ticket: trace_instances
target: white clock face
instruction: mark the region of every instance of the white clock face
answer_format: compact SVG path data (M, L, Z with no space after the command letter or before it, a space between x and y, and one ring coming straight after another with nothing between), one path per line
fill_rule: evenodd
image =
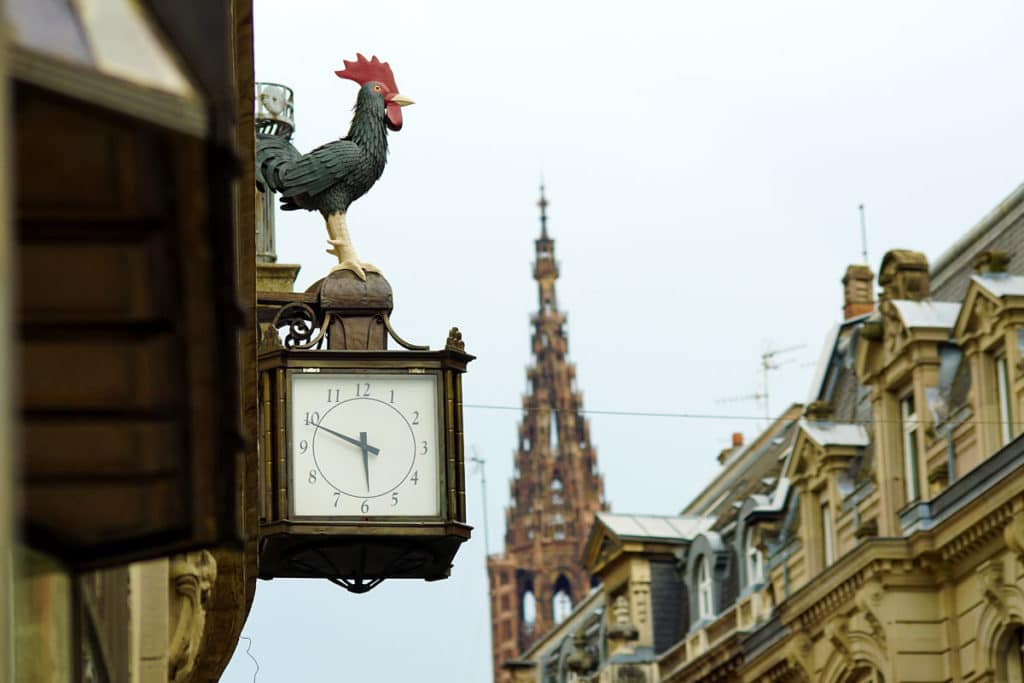
M438 516L440 512L440 483L438 479L441 463L437 403L437 378L431 374L399 374L336 372L321 371L316 373L298 372L291 374L291 406L290 443L293 513L297 516L367 517L374 516Z

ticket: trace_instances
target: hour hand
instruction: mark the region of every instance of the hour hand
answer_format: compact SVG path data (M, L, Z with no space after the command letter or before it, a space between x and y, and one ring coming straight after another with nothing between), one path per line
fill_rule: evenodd
M365 433L362 433L364 439L357 439L343 434L326 427L319 423L316 427L366 451L374 455L378 455L380 451L375 447L367 444L365 438Z

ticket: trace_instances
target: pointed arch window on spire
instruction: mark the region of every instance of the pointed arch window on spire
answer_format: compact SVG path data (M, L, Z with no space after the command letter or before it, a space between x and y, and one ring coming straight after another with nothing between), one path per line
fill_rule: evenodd
M553 619L556 624L563 622L572 613L571 585L563 573L555 583L554 592L552 599L552 609Z
M564 517L559 511L553 514L551 519L552 523L552 540L559 541L565 540L566 536L565 527L565 521Z
M564 504L564 499L563 495L564 487L563 483L558 474L556 473L551 483L551 494L552 504L557 506Z
M558 430L557 411L551 410L549 418L549 427L548 431L549 435L549 451L552 457L557 457L559 443Z
M521 605L521 614L524 631L527 633L532 633L536 620L536 599L533 592L532 587L528 587L522 596Z

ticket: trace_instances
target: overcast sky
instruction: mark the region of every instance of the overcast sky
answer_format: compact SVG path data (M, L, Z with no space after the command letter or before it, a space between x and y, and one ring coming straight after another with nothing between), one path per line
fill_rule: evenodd
M441 347L451 324L461 327L469 351L478 356L464 380L466 403L519 406L529 361L529 315L538 304L530 267L539 226L536 203L542 173L548 187L549 226L562 267L557 290L585 408L610 411L718 414L748 418L726 420L591 416L592 436L613 511L674 514L712 478L733 430L756 435L765 407L755 401L725 400L761 390L760 355L767 350L798 346L768 378L772 414L804 398L825 333L841 316L841 278L847 265L862 260L857 204L866 204L869 262L874 271L888 248L920 249L932 261L1024 180L1024 89L1020 88L1024 3L919 1L581 2L273 2L256 0L256 80L285 83L295 89L296 145L302 152L346 133L357 86L332 74L359 51L390 62L401 91L418 102L404 111L405 127L390 137L391 156L380 182L349 209L349 226L360 257L381 267L394 288L396 331L410 341ZM474 475L467 499L475 536L458 554L451 580L435 583L389 581L362 597L313 580L260 582L244 633L260 666L256 681L489 681L491 674L481 486ZM466 444L487 460L491 552L500 550L519 412L466 408ZM330 269L320 215L302 212L278 218L279 260L302 264L298 286L303 289ZM255 668L242 643L223 680L251 682Z

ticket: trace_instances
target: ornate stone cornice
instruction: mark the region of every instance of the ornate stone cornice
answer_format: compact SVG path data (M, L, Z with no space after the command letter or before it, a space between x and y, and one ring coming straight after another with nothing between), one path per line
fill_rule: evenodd
M979 548L990 542L1000 534L1013 515L1013 502L1007 502L988 514L980 516L978 520L949 541L943 544L940 553L943 562L952 563L958 562Z

